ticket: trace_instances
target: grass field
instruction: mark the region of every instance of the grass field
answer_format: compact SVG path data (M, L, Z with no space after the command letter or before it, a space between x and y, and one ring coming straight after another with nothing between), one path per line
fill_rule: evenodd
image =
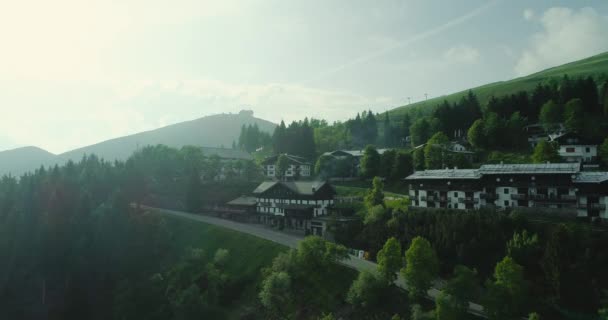
M584 59L548 69L526 76L517 78L510 80L491 83L471 89L477 96L481 104L484 105L492 95L498 96L515 93L522 90L533 90L538 83L560 78L566 74L572 78L590 76L598 78L608 76L608 52ZM430 113L434 107L446 100L452 103L457 101L468 92L468 89L463 91L430 99L404 106L398 107L389 111L391 118L395 119L400 117L409 110L415 110L419 111L423 114Z

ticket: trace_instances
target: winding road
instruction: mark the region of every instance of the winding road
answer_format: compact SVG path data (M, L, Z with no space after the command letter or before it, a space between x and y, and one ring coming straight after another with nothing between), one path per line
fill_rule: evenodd
M260 225L244 223L204 215L194 214L186 212L145 206L141 205L140 208L162 214L184 218L226 228L232 230L248 234L280 244L292 248L296 248L299 241L303 240L305 237L292 234L283 233ZM360 271L368 270L375 273L377 269L377 264L367 260L361 259L351 255L349 259L341 261L340 263L350 268ZM469 303L469 313L479 316L485 317L482 306L474 303ZM399 274L395 284L402 289L407 290L407 285L403 277ZM428 298L434 300L438 297L440 290L432 288L427 291Z

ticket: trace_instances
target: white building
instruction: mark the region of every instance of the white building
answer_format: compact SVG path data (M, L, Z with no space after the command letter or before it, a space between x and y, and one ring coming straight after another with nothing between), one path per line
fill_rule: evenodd
M573 133L564 133L562 134L550 136L551 141L559 144L558 154L567 162L592 162L597 160L598 145L596 142L585 139Z
M419 171L405 178L410 188L409 193L412 207L429 208L475 209L487 207L507 209L508 208L538 208L557 209L584 217L608 219L608 212L606 208L608 197L608 172L580 172L581 163L560 163L558 164L508 164L484 165L477 169L448 169Z
M266 181L259 185L253 192L257 202L256 211L259 215L260 222L263 223L303 231L307 234L323 235L326 228L325 222L315 218L320 218L326 216L330 207L334 204L334 200L336 192L330 184L324 181Z
M288 158L288 166L283 175L284 177L289 178L295 179L303 177L310 177L312 173L312 167L311 163L304 158L297 156L287 154L283 154ZM267 158L261 163L264 168L264 173L266 177L273 178L277 177L277 170L276 166L279 155L275 155Z

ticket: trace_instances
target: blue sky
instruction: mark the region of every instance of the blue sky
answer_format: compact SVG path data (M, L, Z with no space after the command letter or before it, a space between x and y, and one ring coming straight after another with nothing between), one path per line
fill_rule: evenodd
M69 0L45 1L24 0L5 5L0 13L0 134L0 150L33 144L53 152L59 152L111 138L216 113L253 109L258 117L274 121L299 119L310 116L332 120L344 120L364 109L383 111L405 103L410 96L413 101L449 93L490 82L508 79L608 50L608 2L604 1L291 1L270 0L218 1L191 0L159 1L86 1Z

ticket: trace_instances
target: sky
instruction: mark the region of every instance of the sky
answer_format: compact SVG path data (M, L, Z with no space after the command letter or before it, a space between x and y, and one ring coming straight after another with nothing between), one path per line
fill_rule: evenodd
M407 103L409 96L413 102L462 90L494 81L506 80L608 50L608 1L480 0L446 1L425 0L381 1L347 0L325 1L241 0L237 1L177 0L54 0L0 0L0 150L32 145L57 153L109 139L208 115L250 109L259 117L276 122L315 117L332 121L348 119L364 109L381 112Z

